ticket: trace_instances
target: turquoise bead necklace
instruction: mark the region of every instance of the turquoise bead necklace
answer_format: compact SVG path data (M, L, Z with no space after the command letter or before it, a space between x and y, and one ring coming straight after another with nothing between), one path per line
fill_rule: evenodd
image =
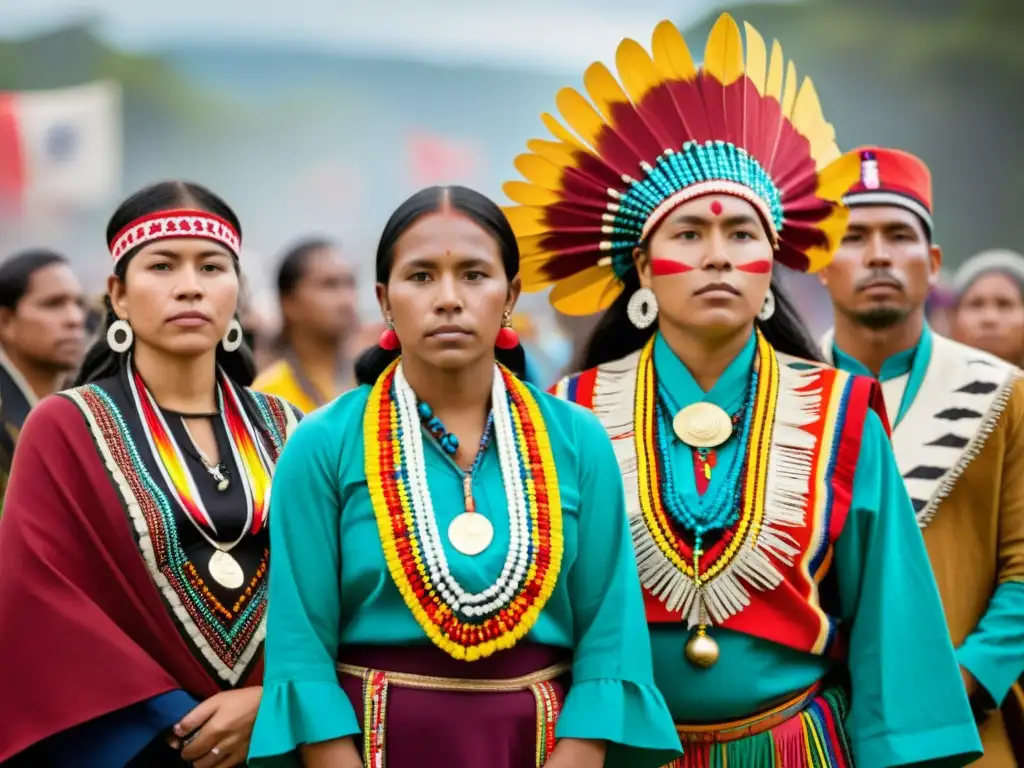
M729 528L738 520L744 486L742 475L748 454L753 413L753 397L757 390L758 374L755 369L752 375L747 395L739 412L742 426L735 436L739 443L718 492L712 497L706 494L697 497L695 504L689 502L677 489L670 458L676 436L672 426L673 415L678 409L672 407L671 398L663 387L659 387L655 429L659 452L663 491L662 496L663 502L671 517L686 530L694 534L694 550L702 550L704 536L711 532ZM702 455L702 460L706 462L708 457Z

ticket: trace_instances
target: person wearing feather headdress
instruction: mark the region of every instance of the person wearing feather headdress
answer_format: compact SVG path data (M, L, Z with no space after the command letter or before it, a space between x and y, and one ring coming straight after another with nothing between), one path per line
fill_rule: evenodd
M942 253L933 238L931 173L921 159L899 150L871 147L856 151L861 171L844 200L850 208L850 222L833 263L820 274L835 306L835 329L822 340L822 354L841 369L880 380L892 426L893 449L931 560L965 686L978 719L985 756L978 764L987 768L1009 768L1024 763L1024 745L1018 745L1015 759L1012 738L1024 738L1023 695L1015 682L1024 672L1024 372L994 355L951 341L934 332L924 319L925 300L941 266Z
M587 349L586 370L557 383L554 393L593 410L612 439L626 487L629 518L651 633L656 681L672 711L685 752L680 767L961 766L978 757L980 748L924 548L892 453L878 384L825 366L777 281L781 268L816 271L829 262L847 221L841 198L858 172L856 157L841 157L809 80L798 87L794 66L747 25L746 58L739 26L726 14L713 27L701 69L696 67L677 28L665 21L653 33L653 57L632 39L622 42L615 57L621 83L601 63L590 66L583 79L591 101L569 88L557 94L563 121L543 116L554 139L531 141L515 164L526 180L507 183L508 214L520 240L524 289L551 289L550 299L561 312L579 315L605 311Z

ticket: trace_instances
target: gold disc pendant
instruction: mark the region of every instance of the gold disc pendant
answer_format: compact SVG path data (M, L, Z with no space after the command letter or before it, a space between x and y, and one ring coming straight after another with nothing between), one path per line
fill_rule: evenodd
M718 406L708 402L698 402L685 407L676 414L673 420L673 429L681 441L694 448L714 448L724 443L732 433L732 420L726 411Z
M477 512L463 512L453 519L448 529L448 538L454 548L463 555L472 556L479 554L488 548L493 539L494 531L492 524L487 518Z
M712 666L718 661L720 652L718 643L708 635L704 626L700 626L685 645L685 654L688 661L701 668L708 668Z

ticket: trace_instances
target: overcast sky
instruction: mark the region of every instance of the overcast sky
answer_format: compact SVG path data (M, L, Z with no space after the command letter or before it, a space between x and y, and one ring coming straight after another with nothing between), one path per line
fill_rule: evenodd
M545 0L384 0L375 3L347 0L187 0L0 0L0 37L8 38L51 28L78 18L99 17L105 37L122 47L143 50L162 47L177 41L225 41L290 42L323 49L393 53L435 61L486 62L519 65L532 63L531 69L576 69L596 59L607 60L620 38L630 35L646 42L656 22L667 17L686 24L725 4L716 0Z

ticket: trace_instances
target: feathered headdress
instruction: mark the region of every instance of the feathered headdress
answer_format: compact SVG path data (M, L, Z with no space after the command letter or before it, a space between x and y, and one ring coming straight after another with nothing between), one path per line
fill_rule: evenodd
M521 244L521 277L527 292L552 286L551 303L566 315L585 315L605 309L622 292L621 279L633 267L633 251L668 213L687 200L713 193L733 194L754 204L777 246L776 260L794 269L812 272L828 264L845 229L848 213L839 201L859 176L857 155L840 156L833 127L824 119L816 91L807 77L799 87L794 63L785 61L777 41L769 54L763 37L746 24L746 60L739 27L729 14L722 14L711 31L702 67L696 67L681 33L670 21L660 23L653 34L653 56L631 38L620 43L615 57L620 82L601 62L590 65L583 80L591 101L572 88L561 89L555 101L566 124L548 113L541 116L553 139L532 139L514 164L527 181L508 181L504 191L517 205L505 209Z

